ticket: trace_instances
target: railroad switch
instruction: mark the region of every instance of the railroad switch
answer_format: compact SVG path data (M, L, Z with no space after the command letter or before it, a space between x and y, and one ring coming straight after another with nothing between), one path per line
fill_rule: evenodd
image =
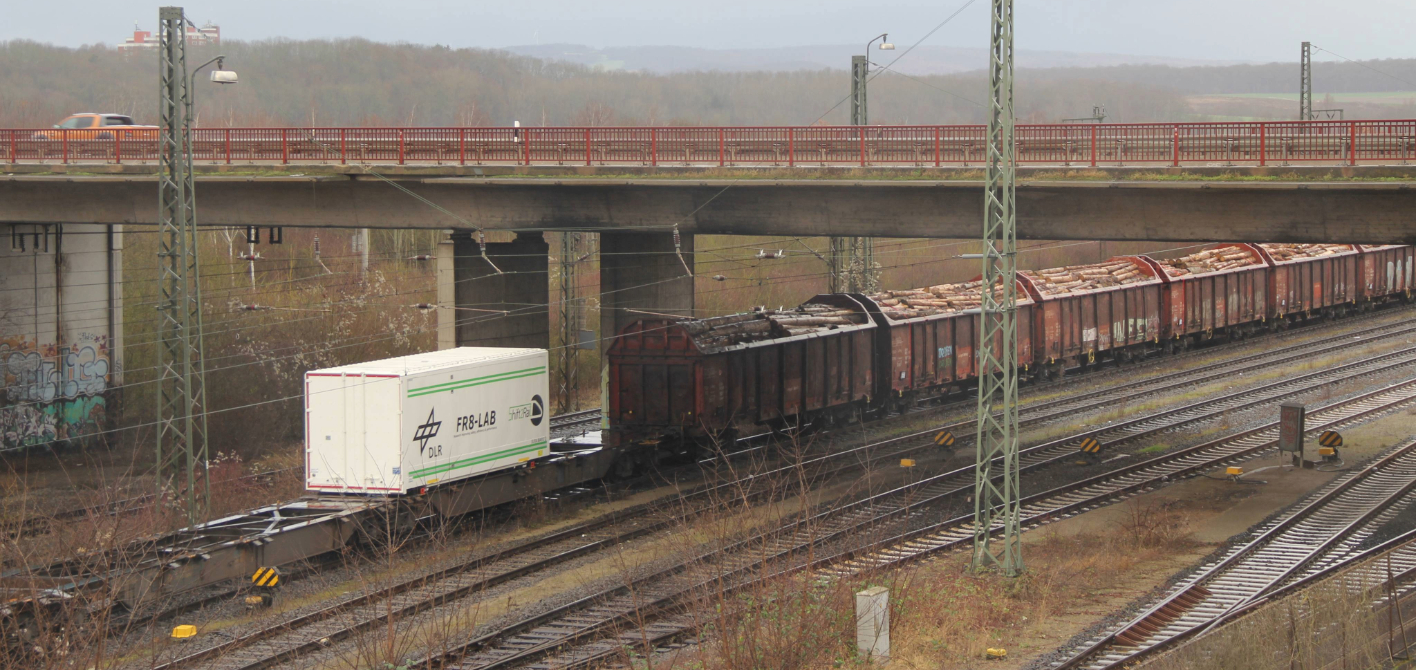
M171 638L178 640L186 640L197 636L197 628L193 625L187 624L174 627L171 634Z

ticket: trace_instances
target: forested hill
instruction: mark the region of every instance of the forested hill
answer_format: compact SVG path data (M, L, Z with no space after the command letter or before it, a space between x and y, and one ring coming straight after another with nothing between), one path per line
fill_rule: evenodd
M809 70L786 72L686 72L667 74L604 71L497 51L348 40L225 42L220 48L242 83L224 88L200 82L196 94L200 126L396 125L400 126L565 125L771 125L848 122L848 81L845 70ZM1296 64L1269 66L1190 67L1132 66L1021 71L1016 96L1020 120L1047 123L1088 114L1094 104L1106 104L1110 122L1191 120L1196 117L1184 95L1190 92L1296 90ZM155 52L126 57L106 46L63 48L24 41L0 42L0 127L45 127L76 111L125 112L151 124L157 104ZM870 123L880 124L983 123L986 86L982 72L916 78L885 72L870 85ZM1319 91L1331 90L1328 67L1319 66ZM195 48L188 56L193 66L216 54Z
M1045 78L1093 77L1121 83L1136 83L1162 86L1187 94L1297 93L1299 74L1296 49L1294 61L1282 63L1184 67L1172 67L1161 65L1120 65L1091 68L1055 68L1032 70L1029 75ZM1336 60L1324 53L1315 51L1313 70L1314 86L1317 96L1329 93L1416 91L1416 59L1394 59L1354 62Z

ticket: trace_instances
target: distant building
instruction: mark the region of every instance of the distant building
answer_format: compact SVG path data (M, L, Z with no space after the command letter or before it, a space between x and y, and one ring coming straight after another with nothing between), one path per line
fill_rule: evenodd
M159 36L152 32L139 29L136 24L132 36L116 46L117 50L121 52L135 52L158 48L160 44ZM186 39L188 46L220 45L220 27L209 22L199 28L188 25Z

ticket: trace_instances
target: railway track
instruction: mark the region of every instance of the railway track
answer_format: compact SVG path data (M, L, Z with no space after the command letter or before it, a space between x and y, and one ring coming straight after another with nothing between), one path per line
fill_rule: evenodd
M861 500L857 505L826 512L809 521L794 523L772 534L743 541L727 549L698 556L675 567L474 639L455 651L421 660L431 667L481 668L532 667L577 667L592 660L604 660L603 653L622 653L621 641L598 640L589 644L604 648L599 651L582 648L547 657L587 636L599 636L622 627L635 628L635 640L669 635L683 627L672 619L656 622L655 613L668 612L692 593L708 588L743 588L759 570L774 563L790 564L808 549L846 540L852 535L909 517L920 518L936 501L906 487ZM1149 486L1268 449L1273 440L1263 438L1256 446L1246 443L1259 431L1247 431L1234 440L1209 443L1157 458L1048 493L1036 495L1025 501L1024 518L1032 523L1099 504ZM834 572L845 575L972 542L971 515L902 534L894 546L880 554L849 558ZM1314 413L1315 423L1328 424L1341 419L1348 421L1416 401L1415 380ZM694 579L693 567L711 563L716 575L706 581ZM638 623L646 618L659 628L639 630Z
M5 525L0 531L13 538L30 537L48 532L55 524L82 519L118 516L139 511L148 507L158 498L155 494L145 494L98 505L73 508L44 516L32 517ZM601 419L600 409L594 408L550 417L552 438L579 434L597 428ZM257 481L267 480L303 468L303 465L244 475L218 483Z
M156 497L152 493L98 505L68 509L46 517L34 517L0 525L0 531L14 538L28 537L48 532L56 523L80 519L122 515L138 511L150 505ZM1259 364L1299 356L1309 356L1338 351L1354 344L1348 341L1336 345L1320 342L1299 344L1192 368L1182 373L1184 378L1194 378L1209 372L1220 371L1239 365L1244 370L1258 369ZM553 439L580 434L598 428L602 417L600 407L551 416L551 430ZM1343 338L1364 338L1364 343L1416 333L1416 326L1399 322L1364 329L1344 334ZM1151 378L1115 386L1107 390L1113 395L1129 394L1138 387L1152 383ZM1028 409L1041 409L1063 406L1078 399L1095 398L1092 393L1072 398L1032 404ZM1330 329L1338 329L1351 324L1340 322L1303 327L1294 334L1310 334ZM238 481L257 480L277 476L299 468L294 467L241 476ZM1030 390L1035 393L1068 383L1065 379L1034 385ZM1214 349L1204 349L1165 359L1173 361L1213 353ZM970 406L973 402L962 402L933 408L926 411L943 411ZM755 451L744 449L743 454Z
M1120 667L1153 650L1165 648L1191 630L1200 629L1312 568L1319 572L1352 558L1358 544L1412 501L1409 494L1416 488L1416 440L1402 446L1351 476L1336 481L1297 510L1263 530L1256 538L1229 551L1221 560L1203 567L1198 573L1182 582L1171 594L1116 631L1098 639L1055 667L1062 669L1082 668L1101 670Z
M1179 650L1186 644L1204 636L1221 631L1225 627L1266 607L1325 583L1334 582L1352 594L1373 596L1372 608L1391 607L1393 603L1409 597L1416 589L1416 528L1373 547L1328 563L1323 568L1309 571L1304 576L1222 613L1208 624L1185 631L1132 656L1131 661L1144 663L1167 653ZM1295 609L1298 616L1313 614L1306 599L1300 599Z
M552 416L550 427L553 438L566 435L571 435L598 428L601 420L601 411L598 407L579 411Z
M1277 446L1277 424L1270 424L1142 463L1023 499L1021 520L1027 530L1154 489L1169 482L1258 455ZM683 601L684 591L668 601L651 601L645 593L639 596L639 610L616 623L634 629L616 636L584 640L594 633L614 632L616 625L579 629L553 649L547 642L491 663L445 663L447 669L471 670L475 667L532 667L563 670L582 669L621 658L627 646L643 653L696 632L700 623L674 614L674 603ZM803 569L815 569L821 577L842 578L905 564L944 551L968 550L973 542L973 516L968 514L864 545L779 567L752 578L740 578L753 573L747 567L723 576L728 586L711 585L720 594ZM1378 415L1416 405L1416 379L1320 408L1311 415L1310 434L1355 424ZM648 619L651 625L633 626L634 621ZM694 587L699 591L709 587L707 582Z
M151 506L157 498L156 494L143 494L98 505L79 507L53 513L49 515L31 517L4 525L0 532L11 538L24 538L47 533L58 523L87 519L119 516L136 512ZM296 466L248 474L212 483L221 484L240 482L257 482L266 481L287 474L304 466Z
M321 649L326 645L389 621L399 619L622 542L667 528L705 509L714 508L713 501L729 491L751 490L756 482L770 482L796 468L788 466L687 493L675 513L667 514L652 505L643 505L606 518L569 528L529 543L383 588L194 653L158 668L176 668L211 659L204 667L260 669ZM1390 355L1222 397L1216 401L1197 403L1151 417L1038 445L1024 452L1028 471L1075 456L1075 442L1085 435L1105 435L1113 445L1126 433L1138 437L1247 406L1269 402L1325 384L1337 376L1358 370L1387 369L1393 360L1416 362L1416 348L1406 358ZM829 516L861 521L861 513L882 517L877 507L892 498L938 502L972 486L972 468L965 468L865 501L834 509ZM813 479L858 468L862 460L879 457L883 450L894 456L934 447L928 438L936 432L931 430L815 458L802 465L815 468ZM1092 404L1060 401L1043 404L1049 411L1030 416L1027 423L1048 420L1086 408L1094 409L1110 402L1116 389L1090 394ZM1261 366L1271 356L1294 352L1270 352L1251 358L1253 367ZM1184 373L1183 377L1203 378L1211 371L1207 367ZM1342 346L1303 347L1294 347L1323 353ZM1128 384L1121 391L1133 394L1146 383ZM1406 332L1393 327L1374 329L1390 335ZM1161 382L1171 388L1178 381L1171 377ZM955 429L970 427L973 422L962 422ZM1246 367L1229 365L1231 370L1242 371ZM960 441L966 443L973 438L965 435Z

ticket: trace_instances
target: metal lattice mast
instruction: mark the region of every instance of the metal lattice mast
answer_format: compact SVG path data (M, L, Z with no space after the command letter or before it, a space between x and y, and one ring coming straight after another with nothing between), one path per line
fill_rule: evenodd
M829 242L829 250L827 258L828 266L829 293L839 293L847 291L849 282L848 276L850 261L850 238L840 237L830 237Z
M581 233L565 232L560 235L559 265L560 279L559 308L558 312L561 334L557 360L559 386L558 414L574 411L579 389L579 333L583 325L583 311L577 295Z
M190 95L185 52L185 17L181 7L162 7L159 12L159 112L160 116L159 251L160 279L158 369L158 418L155 467L159 492L183 490L189 519L196 519L200 507L209 502L205 476L198 477L207 463L207 435L204 408L204 367L194 191L190 153Z
M831 259L833 266L831 270L832 292L868 292L874 289L874 268L872 239L863 237L831 238ZM869 76L868 44L866 56L852 56L851 73L851 124L859 127L859 132L864 134L868 125L867 84Z
M1311 42L1304 41L1301 46L1300 69L1300 89L1299 102L1300 106L1299 121L1308 121L1314 119L1312 99Z
M974 568L1000 567L1010 577L1023 571L1020 540L1018 450L1018 353L1016 337L1016 256L1013 67L1013 0L992 0L990 63L991 97L987 144L987 170L982 245L982 278L981 335L978 349L979 377L976 453ZM994 541L991 536L996 528L1003 534Z

